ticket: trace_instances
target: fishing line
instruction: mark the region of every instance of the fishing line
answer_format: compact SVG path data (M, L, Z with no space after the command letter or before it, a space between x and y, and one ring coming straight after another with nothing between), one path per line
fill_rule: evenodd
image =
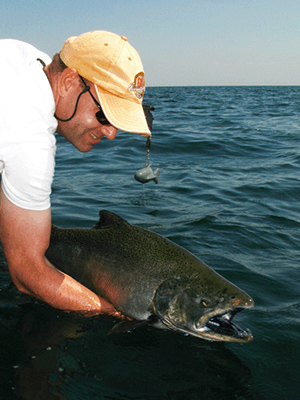
M147 151L146 156L145 167L146 167L151 164L150 159L150 150L151 140L151 136L148 136L146 144L146 147Z

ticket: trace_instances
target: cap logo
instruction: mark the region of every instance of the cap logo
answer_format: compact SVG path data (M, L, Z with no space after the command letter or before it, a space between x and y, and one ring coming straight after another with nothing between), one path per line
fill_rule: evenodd
M129 85L128 90L129 91L134 93L138 99L142 99L143 96L145 91L145 83L144 72L141 72L134 76L134 82Z

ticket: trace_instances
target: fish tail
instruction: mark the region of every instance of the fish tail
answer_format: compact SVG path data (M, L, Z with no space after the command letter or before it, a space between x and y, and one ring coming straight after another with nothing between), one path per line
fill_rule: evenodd
M157 185L158 182L159 174L159 169L157 168L154 173L155 176L154 181Z

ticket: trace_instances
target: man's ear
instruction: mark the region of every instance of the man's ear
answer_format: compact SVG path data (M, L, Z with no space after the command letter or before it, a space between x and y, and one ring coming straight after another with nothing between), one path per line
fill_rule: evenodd
M78 86L80 86L80 82L79 79L78 74L75 69L71 68L67 68L65 69L64 69L60 76L59 81L58 89L59 95L63 97L68 94L73 90L78 90Z

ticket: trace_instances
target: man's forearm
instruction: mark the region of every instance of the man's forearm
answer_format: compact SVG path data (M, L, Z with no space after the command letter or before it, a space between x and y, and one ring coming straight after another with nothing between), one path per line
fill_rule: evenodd
M67 311L73 311L80 312L92 315L99 314L106 314L120 316L119 314L109 302L100 297L68 275L58 270L44 257L44 265L37 265L36 262L33 269L32 260L30 263L30 268L26 269L26 263L23 261L22 274L13 274L12 279L17 289L23 293L34 297L46 303L54 308ZM26 270L30 271L34 271L34 274L26 273ZM13 266L10 270L17 270Z
M57 309L95 314L105 313L119 316L111 304L94 293L69 276L58 270L46 259L45 254L49 244L51 229L51 210L36 211L23 209L16 206L7 199L0 187L0 237L6 258L11 278L17 289L23 293L30 295L44 302Z

